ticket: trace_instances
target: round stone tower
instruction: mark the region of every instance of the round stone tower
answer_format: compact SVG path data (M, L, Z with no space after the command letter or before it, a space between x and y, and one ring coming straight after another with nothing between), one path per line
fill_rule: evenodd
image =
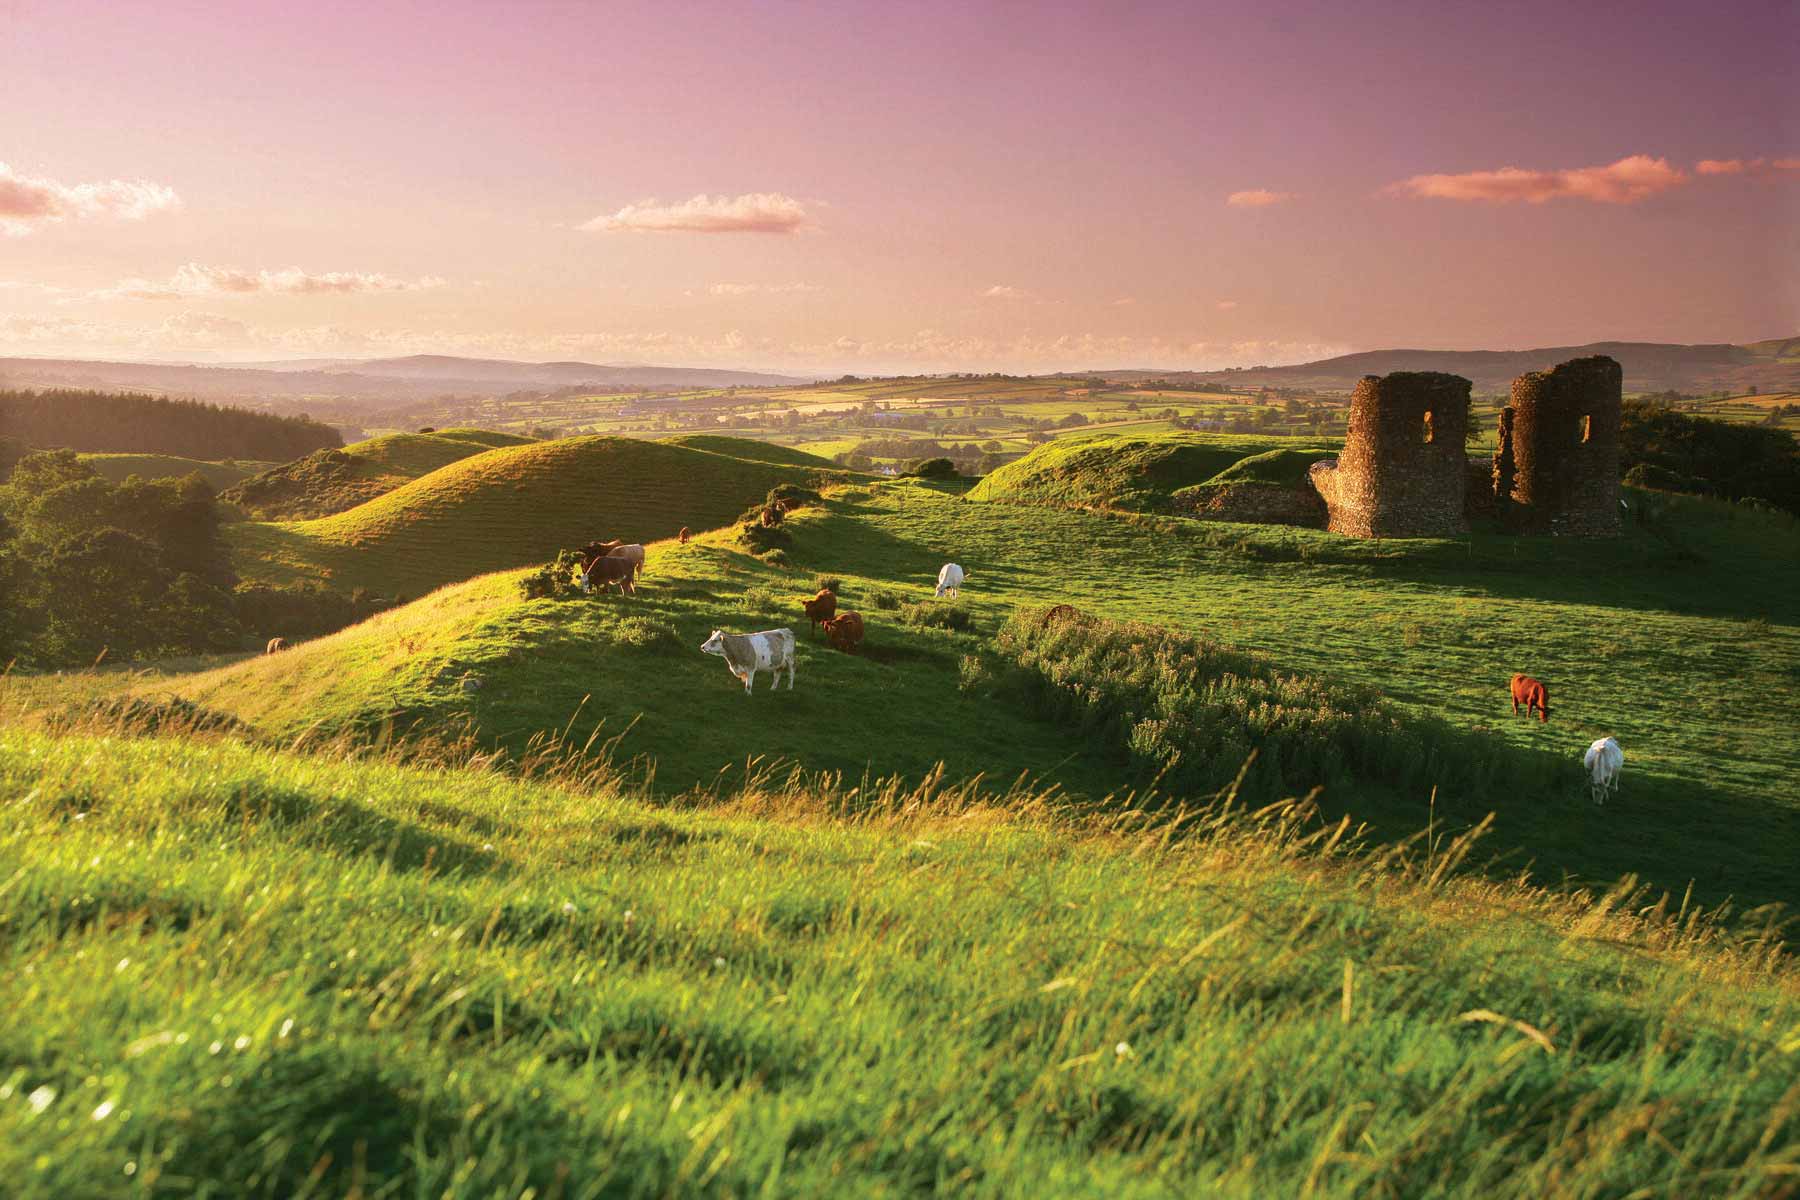
M1522 528L1538 532L1585 535L1617 535L1620 530L1619 500L1622 369L1610 356L1595 356L1565 362L1546 372L1532 372L1514 379L1511 392L1511 428L1495 455L1510 453L1513 469L1509 499L1516 505L1513 515Z
M1434 372L1396 372L1383 377L1365 376L1353 395L1345 446L1337 461L1315 464L1309 477L1327 504L1330 530L1349 536L1374 537L1448 536L1467 530L1464 504L1468 477L1465 448L1470 402L1471 381L1458 376Z

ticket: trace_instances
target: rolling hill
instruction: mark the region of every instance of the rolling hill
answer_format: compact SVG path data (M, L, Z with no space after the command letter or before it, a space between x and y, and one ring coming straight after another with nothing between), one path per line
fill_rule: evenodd
M90 453L80 455L80 460L108 480L120 483L133 474L145 479L178 478L197 472L217 491L224 490L269 469L273 464L254 462L213 462L167 455L126 453Z
M760 461L766 450L759 442L740 447L753 458L629 438L594 436L503 447L459 459L369 501L329 517L286 523L241 523L224 527L240 575L270 582L318 579L344 590L360 586L412 596L471 576L549 559L562 549L613 536L646 542L674 536L684 525L699 530L727 524L779 482L809 483L818 476L814 470Z
M1047 443L982 478L969 493L970 500L1167 512L1175 492L1206 482L1241 459L1291 447L1287 439L1249 435L1218 435L1191 433L1146 434L1104 434L1063 437Z
M354 443L339 450L326 450L269 469L230 488L222 497L262 520L298 520L327 516L349 509L460 459L495 448L527 444L531 438L474 429L446 429L427 434L391 434Z
M1593 355L1609 355L1621 363L1627 392L1678 391L1696 393L1728 389L1734 392L1789 390L1800 386L1800 338L1786 338L1741 345L1610 342L1512 351L1396 349L1368 351L1297 365L1207 372L1105 371L1095 373L1116 382L1163 378L1230 384L1350 392L1363 375L1383 375L1398 371L1441 371L1469 378L1478 393L1505 394L1516 375L1546 369L1566 360Z

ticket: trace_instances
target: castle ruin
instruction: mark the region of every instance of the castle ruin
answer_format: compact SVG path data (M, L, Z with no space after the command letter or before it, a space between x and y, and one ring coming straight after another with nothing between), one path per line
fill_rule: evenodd
M1622 368L1607 355L1567 361L1546 372L1531 372L1513 380L1510 406L1500 414L1500 441L1494 456L1493 487L1509 522L1524 532L1587 535L1617 535L1620 530L1619 500L1621 447Z
M1338 459L1313 465L1309 479L1326 503L1330 531L1356 537L1408 537L1449 536L1466 530L1465 502L1468 474L1465 451L1470 405L1470 380L1440 372L1396 372L1383 377L1365 376L1353 395L1345 446Z

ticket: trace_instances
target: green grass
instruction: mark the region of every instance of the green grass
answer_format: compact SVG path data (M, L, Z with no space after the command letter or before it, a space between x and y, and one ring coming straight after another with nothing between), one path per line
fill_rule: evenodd
M828 458L799 449L778 445L774 443L714 435L690 434L661 439L669 444L747 460L786 466L807 467L829 470L835 469L835 464Z
M1103 434L1060 437L984 477L969 494L971 500L1158 511L1166 510L1175 491L1205 482L1238 460L1284 446L1282 439L1255 436L1171 433L1136 436Z
M900 1194L1542 1197L1546 1195L1775 1196L1790 1192L1800 1167L1800 994L1791 960L1765 943L1733 943L1677 909L1641 914L1629 893L1571 900L1455 876L1456 845L1371 862L1290 810L1163 824L1064 821L1030 798L821 787L759 788L702 811L658 811L594 779L572 790L445 764L421 769L209 742L76 733L57 739L0 728L0 1011L0 1176L9 1195L884 1196Z
M272 464L256 462L213 462L168 455L128 453L86 453L79 456L80 460L104 478L118 484L133 474L143 479L180 478L197 471L215 491L219 491L269 468Z
M225 528L240 575L276 582L318 578L345 589L358 585L412 596L453 581L552 557L560 549L614 536L643 543L674 536L683 525L698 530L726 524L777 483L809 481L812 471L692 448L626 438L586 437L500 448L461 459L347 511L317 520L283 523L241 523ZM761 444L747 444L746 452L762 455Z
M475 429L448 429L432 433L393 433L366 439L336 451L325 451L270 468L244 481L225 497L256 517L287 520L317 518L345 511L450 464L491 449L527 444L533 439Z
M1212 484L1259 483L1295 487L1305 484L1312 464L1323 459L1335 457L1339 451L1335 448L1313 447L1283 447L1243 458L1223 470L1206 482Z

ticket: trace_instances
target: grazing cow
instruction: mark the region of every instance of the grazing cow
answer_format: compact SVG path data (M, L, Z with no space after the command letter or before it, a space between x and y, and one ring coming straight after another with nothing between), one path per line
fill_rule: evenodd
M583 547L580 552L584 562L606 556L624 544L619 538L605 541L592 541Z
M783 520L783 510L779 504L767 504L762 510L760 516L761 524L765 527L774 527L780 525Z
M642 544L624 544L610 551L607 557L615 559L622 559L631 563L634 577L643 571L645 564L645 551Z
M941 568L937 578L936 596L941 597L947 593L954 596L959 594L960 587L967 578L967 573L956 563L946 563Z
M1542 722L1548 723L1548 699L1546 686L1534 678L1521 674L1515 674L1510 680L1510 691L1514 716L1519 713L1521 704L1525 705L1525 712L1528 718L1535 707Z
M1618 775L1622 769L1623 757L1622 749L1617 741L1609 736L1593 742L1584 754L1584 764L1590 775L1590 794L1596 804L1603 804L1607 796L1616 791Z
M734 676L743 681L746 695L751 694L754 677L758 670L774 670L774 679L770 691L779 686L780 673L784 667L788 671L788 689L793 690L795 671L795 638L791 630L785 628L749 634L728 634L716 629L701 647L702 652L721 656Z
M678 539L680 544L688 544L691 536L689 528L684 525L679 532Z
M266 655L272 655L284 651L289 647L284 637L277 636L269 640L266 645L265 652Z
M833 647L845 653L852 653L863 640L864 626L862 617L856 611L847 611L833 619L824 621L822 625Z
M603 591L608 587L616 584L624 594L635 595L635 568L629 559L611 556L594 559L584 570L582 576L582 590L589 593L597 586Z
M821 588L812 599L803 601L802 606L804 612L812 623L814 636L819 623L828 621L835 615L837 600L834 592L827 588Z

